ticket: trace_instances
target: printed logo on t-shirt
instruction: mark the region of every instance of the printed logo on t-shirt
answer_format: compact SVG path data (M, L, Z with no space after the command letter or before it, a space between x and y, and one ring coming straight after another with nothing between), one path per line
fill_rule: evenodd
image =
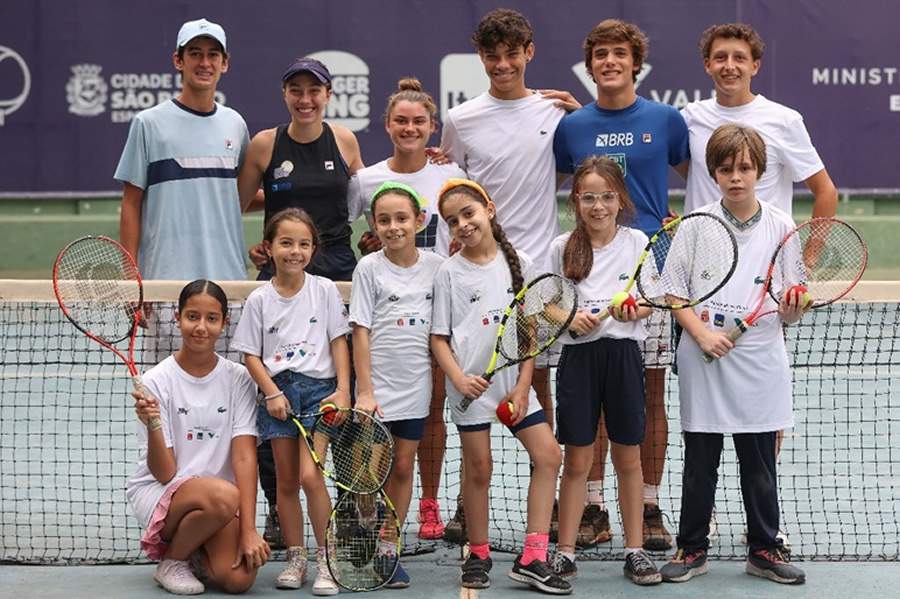
M604 156L610 159L617 163L620 168L622 169L623 175L627 177L627 165L626 154L622 153L608 153Z
M223 413L227 412L227 408L223 407L225 406L220 406L217 410L218 413Z
M233 143L231 139L226 139L225 141L225 145L226 149L230 151L231 150L233 149Z
M433 295L432 292L427 292L425 298L426 300L430 301L433 299Z
M721 328L724 327L725 321L725 315L720 313L716 313L714 316L714 326Z
M329 171L333 171L334 169L334 162L330 160L326 160L328 161L324 161L324 166L325 170Z
M601 133L596 136L595 147L614 147L629 146L633 145L634 140L634 136L632 132L622 132L618 133Z
M644 144L648 144L652 143L652 134L648 132L642 134L642 141Z
M476 303L481 300L481 297L480 293L476 291L471 295L470 300L469 298L470 303Z
M388 298L388 300L392 302L396 302L399 301L400 298L395 294L391 294Z
M277 334L279 330L279 327L277 326L271 326L267 331L268 334Z
M623 281L627 281L629 278L629 274L625 272L618 274L618 280Z
M294 169L293 163L289 160L284 160L280 166L275 168L273 172L273 179L286 178L291 174Z
M179 407L177 411L179 413L177 414L186 415L189 413L189 408Z
M491 326L500 322L502 317L502 310L498 309L489 311L482 316L482 326Z
M764 277L760 276L756 276L753 283L759 285L764 284L765 280Z
M709 311L707 310L703 310L700 315L700 318L702 322L707 323L709 322Z
M311 324L314 324L318 322L318 320L316 316L311 316L309 320L310 325Z

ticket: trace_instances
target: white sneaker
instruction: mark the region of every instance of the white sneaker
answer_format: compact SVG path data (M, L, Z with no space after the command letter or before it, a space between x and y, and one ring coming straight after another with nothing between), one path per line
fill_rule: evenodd
M336 595L340 591L339 587L332 576L327 564L325 548L319 548L317 552L317 576L312 588L312 595L325 596Z
M708 540L711 544L715 542L719 537L717 521L715 506L711 513L709 524Z
M283 589L300 589L304 583L306 578L307 560L307 552L305 547L295 546L287 549L286 558L287 562L284 570L280 573L276 579L276 588Z
M154 574L154 578L158 584L170 593L182 595L189 595L200 594L205 591L205 587L194 575L191 571L188 561L184 560L164 559L158 565Z

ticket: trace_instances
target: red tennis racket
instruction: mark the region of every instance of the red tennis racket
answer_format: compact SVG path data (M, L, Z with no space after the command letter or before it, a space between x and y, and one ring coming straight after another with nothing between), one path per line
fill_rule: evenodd
M127 366L135 389L142 392L144 388L135 364L134 351L138 325L142 317L143 291L141 277L135 260L119 242L104 236L85 236L70 243L58 253L53 270L53 289L62 312L72 324L89 338L115 353ZM115 345L128 338L127 352L123 353ZM158 428L160 420L153 417L148 428Z
M788 292L796 286L804 286L809 296L808 309L816 309L830 304L842 298L858 283L866 268L868 255L866 244L858 232L846 222L830 217L820 217L803 222L787 234L778 245L769 264L763 288L752 313L746 317L726 335L734 343L760 318L775 313ZM775 301L774 308L765 309L767 296ZM716 359L712 354L704 354L705 361L710 362Z

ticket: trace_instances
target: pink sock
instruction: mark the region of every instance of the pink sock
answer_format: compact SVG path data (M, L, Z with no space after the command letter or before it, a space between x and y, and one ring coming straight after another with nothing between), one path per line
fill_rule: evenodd
M487 560L490 556L490 551L488 542L483 544L470 544L469 549L471 554L473 554L477 557L482 560Z
M527 533L525 539L525 547L520 562L524 567L536 560L541 561L546 561L549 538L549 533Z

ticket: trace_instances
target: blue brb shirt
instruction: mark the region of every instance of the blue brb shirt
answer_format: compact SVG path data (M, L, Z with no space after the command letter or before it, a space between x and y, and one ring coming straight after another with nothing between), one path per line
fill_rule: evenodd
M670 106L638 97L634 104L621 110L606 110L593 103L565 116L557 127L554 140L554 152L558 172L571 174L584 159L593 155L606 156L616 161L623 170L628 191L636 210L635 226L649 236L657 231L668 212L668 168L689 159L689 139L687 126L679 111Z

